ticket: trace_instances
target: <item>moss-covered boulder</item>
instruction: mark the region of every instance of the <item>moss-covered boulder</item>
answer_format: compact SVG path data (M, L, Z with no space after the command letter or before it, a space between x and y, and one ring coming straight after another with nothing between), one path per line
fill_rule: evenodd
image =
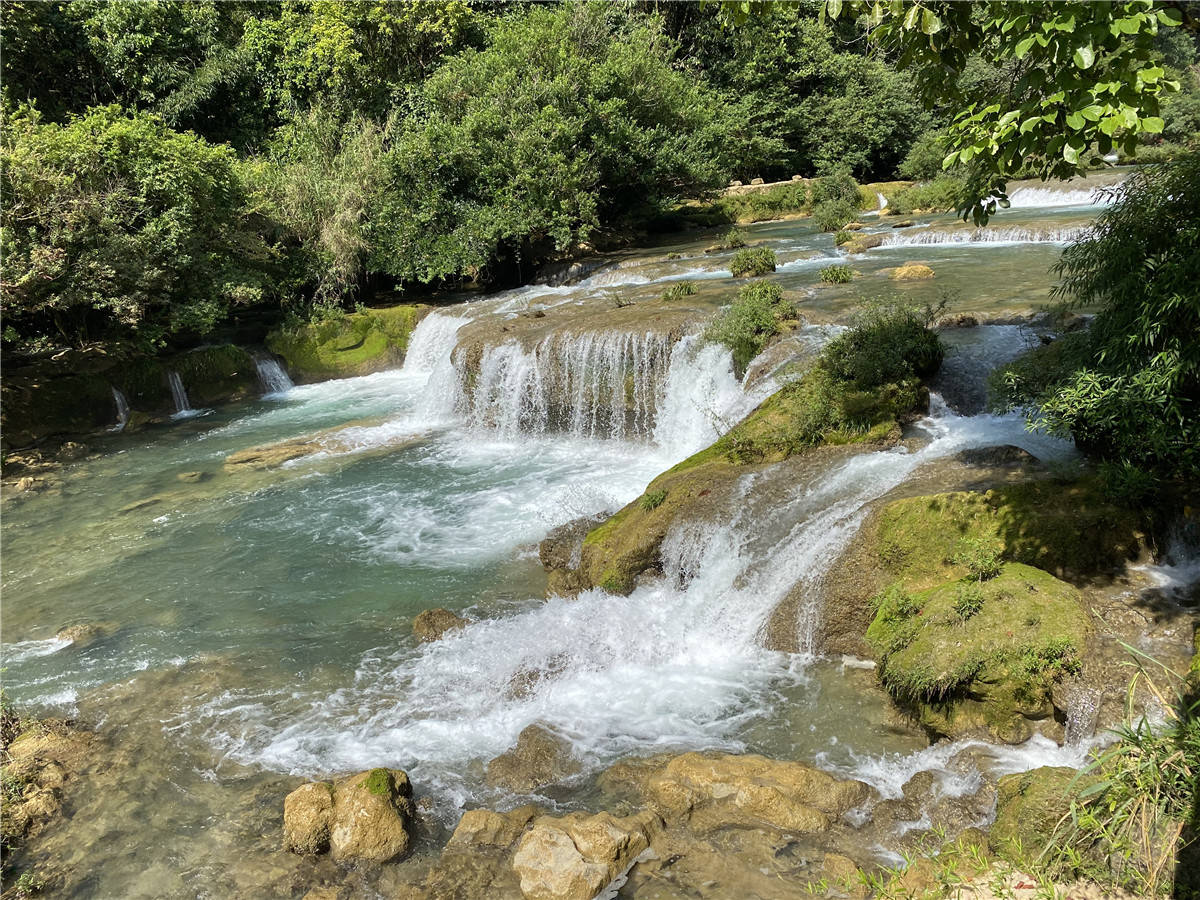
M1069 819L1072 801L1077 800L1084 791L1094 790L1101 780L1099 776L1081 773L1068 767L1043 767L1031 771L1007 776L1000 780L997 787L998 794L995 820L989 831L989 843L994 851L1018 864L1038 856L1045 847L1065 844L1065 832L1071 830Z
M0 431L5 449L28 447L50 436L83 435L102 430L116 423L117 411L110 384L102 374L35 375L27 376L6 374L0 385Z
M349 314L320 322L277 330L267 337L268 348L285 359L290 374L296 381L307 382L364 375L401 365L412 333L427 307L415 304L406 304Z
M1015 743L1028 739L1034 729L1031 723L1051 719L1054 713L1050 690L1056 682L1079 671L1080 659L1091 631L1090 618L1076 589L1041 570L1017 563L1006 563L995 577L982 581L969 577L910 594L897 585L878 597L878 611L866 635L876 654L882 685L935 736L985 735Z

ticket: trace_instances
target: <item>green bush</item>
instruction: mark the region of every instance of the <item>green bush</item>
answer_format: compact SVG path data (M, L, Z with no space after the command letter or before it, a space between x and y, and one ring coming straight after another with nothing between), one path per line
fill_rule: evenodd
M941 342L930 328L939 310L927 307L923 309L897 302L882 301L869 304L856 315L853 326L832 340L822 352L823 365L839 380L847 382L862 390L867 390L889 382L898 382L914 376L927 377L933 374L941 364L944 352Z
M821 269L820 274L820 280L825 283L836 284L848 283L852 280L854 272L849 266L836 264Z
M267 291L268 248L244 212L245 195L231 148L209 145L192 135L173 132L154 117L103 106L65 124L42 123L36 112L24 107L7 116L2 139L2 191L5 201L2 249L5 267L3 309L6 327L23 340L42 339L78 345L99 339L130 340L145 348L159 347L176 334L207 334L235 306L261 300Z
M970 582L957 586L953 603L953 607L960 620L965 622L981 610L984 602L983 594L978 582Z
M953 561L967 569L970 578L977 582L989 581L999 575L1003 567L1001 555L1003 547L994 543L977 539L965 539Z
M942 175L931 181L920 183L896 192L889 200L887 213L891 215L909 215L918 210L943 211L951 211L959 208L965 195L966 182L962 178L952 175Z
M668 492L665 490L659 490L647 492L641 497L639 505L644 510L650 511L659 507L665 500Z
M857 211L860 201L860 186L848 172L842 171L815 179L812 183L811 190L811 202L814 208L822 204L837 202L847 204Z
M858 211L857 205L841 200L831 200L814 205L812 215L817 226L824 232L837 232L856 218Z
M729 222L750 223L770 220L807 211L810 207L808 185L804 182L793 182L766 189L727 195L691 214L716 222Z
M740 249L733 257L730 264L730 271L734 277L757 277L776 270L776 256L773 250L763 247Z
M1056 293L1071 306L1099 305L1089 332L1075 332L1008 365L994 381L1002 404L1036 409L1031 422L1054 433L1072 435L1080 448L1105 460L1129 465L1167 480L1200 481L1200 305L1194 300L1200 279L1200 207L1193 198L1200 196L1200 153L1192 152L1169 164L1140 170L1122 184L1116 201L1102 212L1086 236L1065 249L1057 269L1062 279Z
M841 246L854 240L857 236L856 232L847 230L839 230L835 233L834 240L835 246Z
M740 229L735 227L731 229L722 236L717 245L720 249L725 250L738 249L746 246L745 233Z
M750 361L760 353L770 339L780 331L781 322L794 318L794 311L783 297L782 289L775 283L768 281L756 281L741 287L735 300L706 330L706 339L724 344L732 351L737 372L743 372Z
M672 301L696 294L696 289L694 283L689 280L674 282L664 290L661 295L661 299L665 301Z
M897 170L897 174L903 179L915 181L931 181L943 176L943 160L950 150L946 133L943 128L923 133L914 141L905 158Z

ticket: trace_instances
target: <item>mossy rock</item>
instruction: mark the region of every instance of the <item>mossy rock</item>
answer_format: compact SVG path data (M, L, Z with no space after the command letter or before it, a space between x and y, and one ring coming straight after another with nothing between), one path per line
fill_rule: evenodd
M957 737L984 734L1016 744L1032 735L1030 722L1052 718L1051 686L1077 670L1091 631L1090 619L1077 589L1044 571L1018 563L1006 563L996 577L980 582L969 577L910 594L897 584L879 597L877 616L867 630L867 640L877 655L879 678L891 695L933 735Z
M178 372L193 408L207 407L259 395L261 391L255 360L244 348L227 344L216 346L199 348L164 361L164 365Z
M900 580L907 590L918 590L967 575L966 565L956 560L969 545L994 545L1005 559L1037 567L1072 582L1113 574L1144 555L1147 541L1141 514L1106 501L1096 484L1088 479L1068 484L1047 480L1029 482L982 492L958 492L911 498L890 503L882 512L875 537L877 558L892 580Z
M5 449L27 447L49 436L81 435L103 430L117 422L117 412L110 384L103 375L85 374L70 374L58 376L6 376L0 387L0 431Z
M412 333L426 308L424 305L406 304L385 308L373 309L295 328L278 330L267 337L267 346L286 361L289 372L295 380L307 382L364 375L401 365Z
M989 842L993 851L1019 865L1035 858L1048 846L1065 844L1065 833L1070 830L1069 816L1072 800L1101 781L1099 776L1081 773L1068 767L1043 767L1026 772L1002 777L998 783L996 818L989 831Z
M883 235L873 234L860 234L859 236L841 246L847 253L852 255L864 253L868 250L881 246L883 242Z

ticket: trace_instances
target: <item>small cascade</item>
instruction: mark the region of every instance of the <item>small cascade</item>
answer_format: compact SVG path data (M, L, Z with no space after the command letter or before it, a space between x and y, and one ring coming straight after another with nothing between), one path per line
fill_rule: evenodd
M475 362L461 347L452 355L461 390L459 411L473 426L492 428L509 438L522 434L540 435L552 431L563 432L577 438L649 439L653 434L660 393L669 369L673 344L667 334L608 331L577 334L555 333L528 350L515 340L483 348Z
M269 397L280 395L292 388L294 384L281 364L272 356L264 354L254 356L258 377L265 396Z
M172 418L185 418L195 415L196 411L191 408L182 380L178 373L172 370L167 373L168 381L176 411Z
M128 422L130 414L130 408L126 397L119 389L114 386L111 388L116 409L117 417L117 423L108 430L118 432L123 431Z
M454 417L465 403L459 373L453 361L458 331L469 322L468 318L433 312L428 314L420 321L410 337L402 370L403 374L425 379L425 385L416 404L419 419L427 423L442 422Z
M1014 190L1009 194L1010 208L1019 209L1064 207L1075 206L1103 205L1110 202L1108 194L1095 188L1088 188L1061 190L1050 187L1022 187Z
M878 212L882 213L889 205L887 197L882 192L877 192L877 198L879 203Z
M1018 226L1002 227L989 226L978 228L947 230L930 229L911 230L885 235L882 246L981 244L1009 245L1020 243L1068 243L1084 237L1090 229L1086 227L1032 228Z
M1089 740L1094 735L1099 716L1102 692L1093 686L1076 683L1069 687L1066 704L1067 720L1065 728L1065 745L1078 746Z

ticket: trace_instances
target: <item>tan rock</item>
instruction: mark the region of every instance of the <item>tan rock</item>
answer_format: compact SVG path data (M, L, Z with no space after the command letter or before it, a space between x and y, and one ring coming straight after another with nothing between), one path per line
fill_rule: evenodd
M63 627L55 635L55 639L69 641L76 647L84 647L110 634L116 628L113 623L104 622L81 623Z
M530 822L541 814L542 810L534 805L525 805L505 814L485 809L470 810L464 813L448 843L448 847L485 846L499 848L509 848L523 833Z
M299 854L317 854L326 852L329 848L333 806L333 785L327 782L317 782L303 785L286 796L284 803L284 849Z
M620 819L607 813L592 815L575 813L563 818L545 817L537 820L521 840L513 859L513 868L520 880L520 887L525 900L591 900L602 888L627 869L648 846L662 824L654 813L644 812Z
M408 828L414 813L411 797L412 790L407 774L399 770L378 768L335 782L329 844L334 860L361 859L385 862L401 857L408 851L410 843Z
M929 279L935 276L934 270L929 266L922 264L907 264L893 270L890 277L894 280L904 281Z
M422 612L415 617L413 623L413 632L421 642L428 642L438 640L449 631L461 628L469 624L468 620L444 608L434 608Z
M515 792L526 793L562 780L578 773L583 766L575 759L569 742L540 724L534 723L522 730L514 747L490 761L487 767L486 780L489 785L502 787Z
M843 249L850 254L860 254L868 250L879 246L883 243L883 239L882 235L876 234L861 234L860 236L849 242L843 245Z
M207 480L211 478L211 473L203 471L190 471L180 473L176 475L177 480L186 483L199 483Z
M760 185L764 184L764 179L760 177L758 178L753 178L750 183L753 185Z
M862 782L838 779L817 769L798 763L772 760L761 756L688 753L672 759L661 773L647 782L648 797L667 819L687 820L692 828L701 831L726 825L767 824L786 831L809 833L825 830L835 818L867 798L870 788Z

